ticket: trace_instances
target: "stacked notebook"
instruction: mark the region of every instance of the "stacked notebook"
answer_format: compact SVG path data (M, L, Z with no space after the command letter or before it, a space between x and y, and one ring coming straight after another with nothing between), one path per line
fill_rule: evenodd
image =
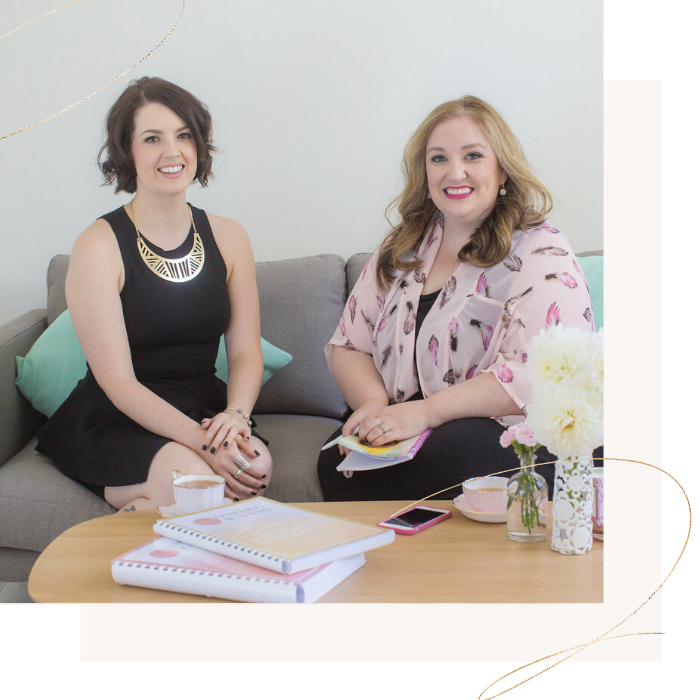
M311 512L301 508L258 497L253 499L155 522L154 531L159 537L112 560L112 574L116 583L249 602L313 602L333 588L364 564L364 552L392 542L395 535L393 531Z

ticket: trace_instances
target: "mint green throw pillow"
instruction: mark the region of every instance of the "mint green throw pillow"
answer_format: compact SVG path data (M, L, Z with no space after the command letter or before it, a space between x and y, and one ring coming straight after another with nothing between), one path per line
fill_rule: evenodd
M25 357L16 356L16 384L21 393L27 398L35 409L49 418L65 400L86 373L87 367L86 359L77 337L68 311L66 310L58 317L38 339ZM263 384L269 380L274 373L292 361L292 356L261 338L264 364ZM227 381L227 362L223 337L220 342L216 363L216 375L224 381Z
M276 347L261 337L261 342L264 364L263 385L272 377L273 373L282 368L291 362L293 358L289 353ZM228 366L224 339L222 335L219 346L216 363L216 375L226 383L228 374Z
M592 303L592 307L596 331L604 326L604 256L600 255L590 255L576 258L583 272L587 282Z

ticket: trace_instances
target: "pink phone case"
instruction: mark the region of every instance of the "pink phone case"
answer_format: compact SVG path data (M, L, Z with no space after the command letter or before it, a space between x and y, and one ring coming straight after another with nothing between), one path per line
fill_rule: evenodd
M413 535L442 521L452 516L452 511L442 512L442 509L435 509L424 507L413 507L399 513L391 517L398 517L412 510L422 509L435 510L436 518L420 525L418 525L412 529L403 529L388 524L384 521L379 522L378 526L394 530L397 534L408 535Z

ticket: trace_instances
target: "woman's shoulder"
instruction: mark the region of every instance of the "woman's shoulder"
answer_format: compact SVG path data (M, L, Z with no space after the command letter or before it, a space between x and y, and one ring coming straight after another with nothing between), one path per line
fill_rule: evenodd
M522 255L527 254L561 257L573 255L573 251L570 244L564 234L546 220L532 228L517 230L513 235L510 254Z
M211 227L215 237L219 236L229 238L243 238L248 239L248 235L244 227L236 221L230 218L217 215L207 212L203 212L207 218Z
M252 260L253 256L252 247L249 237L244 227L239 223L232 219L204 212L211 228L216 244L230 271L235 260L239 260L244 255Z
M101 253L101 255L118 253L118 245L113 228L110 222L109 215L105 215L105 217L100 217L88 226L77 238L73 246L72 256L78 254L96 255Z

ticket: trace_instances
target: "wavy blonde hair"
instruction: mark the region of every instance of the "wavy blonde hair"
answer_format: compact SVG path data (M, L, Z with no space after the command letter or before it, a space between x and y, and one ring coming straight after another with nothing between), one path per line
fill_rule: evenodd
M487 103L479 98L467 95L459 99L447 102L434 109L413 134L404 151L402 170L405 185L402 193L388 204L385 215L391 226L390 211L395 208L401 220L387 235L381 245L377 265L377 279L381 291L387 291L397 270L405 271L418 269L422 264L420 260L404 261L401 257L416 250L438 210L432 200L428 198L428 184L426 170L426 150L428 139L438 124L462 117L469 117L483 130L490 142L500 167L506 175L506 195L498 196L492 210L459 253L460 260L483 268L495 265L504 259L510 250L513 230L532 228L541 223L552 208L552 196L535 175L527 162L520 143L499 113Z

